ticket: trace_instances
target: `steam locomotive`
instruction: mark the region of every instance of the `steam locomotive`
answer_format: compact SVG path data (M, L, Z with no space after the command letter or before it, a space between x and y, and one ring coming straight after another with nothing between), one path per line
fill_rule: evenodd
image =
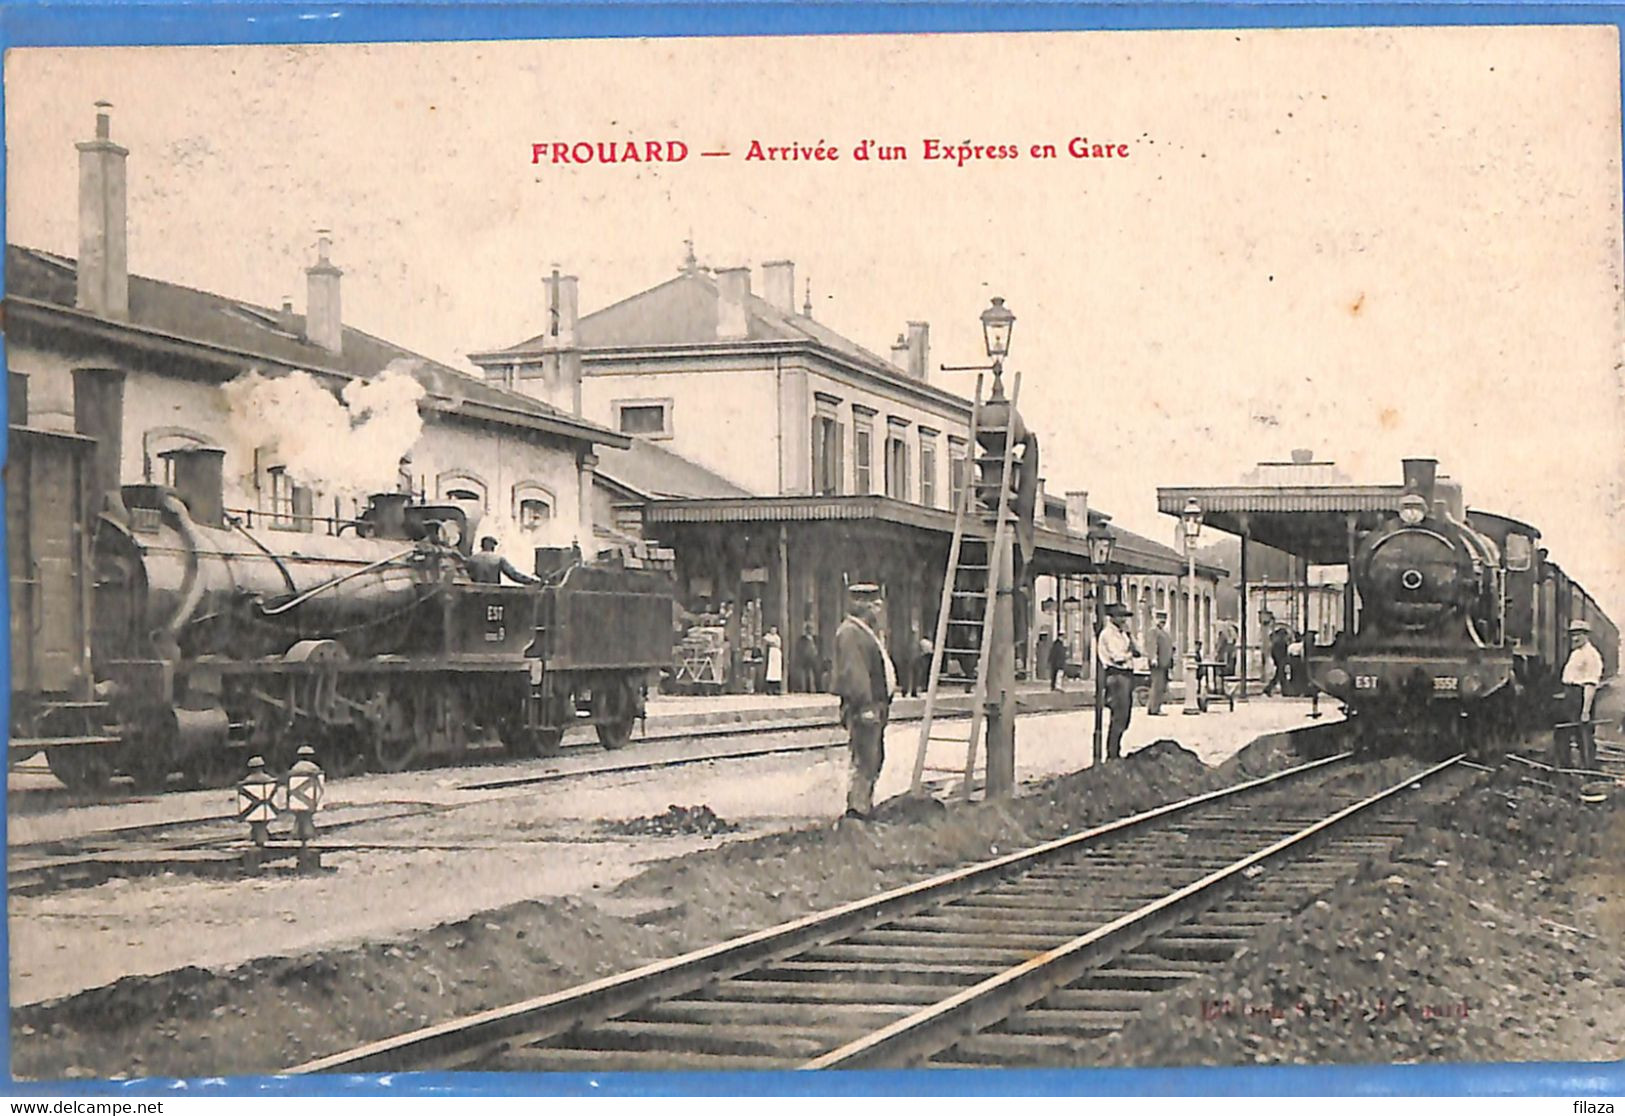
M329 772L398 771L423 757L456 755L484 744L524 756L549 753L569 725L590 721L607 748L623 747L644 710L648 682L671 660L672 595L668 578L657 572L580 561L572 547L537 550L538 587L474 584L463 565L478 527L478 510L464 503L428 504L394 492L374 496L355 521L333 524L333 534L252 529L223 508L223 450L200 447L172 452L173 485L117 485L122 378L100 370L76 374L76 436L11 425L7 523L12 595L11 762L43 750L53 773L72 787L94 787L123 772L144 789L159 789L178 771L191 786L236 778L250 753L284 765L301 744L314 744Z
M1404 461L1405 493L1396 514L1360 539L1350 570L1361 603L1357 627L1326 646L1309 649L1307 666L1313 685L1343 702L1358 746L1486 751L1502 746L1548 717L1568 649L1567 628L1573 620L1587 620L1609 675L1618 670L1618 630L1592 598L1537 546L1541 532L1527 523L1463 507L1459 488L1439 477L1435 460L1411 459Z

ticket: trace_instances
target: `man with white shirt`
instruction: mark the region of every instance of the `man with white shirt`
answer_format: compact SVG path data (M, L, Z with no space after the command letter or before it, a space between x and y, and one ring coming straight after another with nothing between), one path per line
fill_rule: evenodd
M1113 604L1106 607L1107 622L1098 637L1096 646L1097 664L1103 672L1106 708L1111 712L1106 744L1106 754L1109 759L1121 758L1121 740L1132 716L1134 683L1133 662L1139 652L1127 627L1132 612L1122 604Z
M1579 723L1577 729L1559 734L1557 766L1566 766L1570 756L1570 742L1576 737L1579 741L1582 769L1596 770L1596 754L1592 721L1595 696L1602 677L1603 665L1601 655L1589 639L1590 625L1581 619L1569 624L1570 652L1560 677L1564 688L1563 717L1565 721Z
M882 596L878 585L854 584L849 587L848 616L838 628L835 639L834 690L840 697L841 721L848 731L852 761L846 813L847 818L867 819L872 811L874 788L884 762L884 734L891 698L897 687L897 674L876 630Z

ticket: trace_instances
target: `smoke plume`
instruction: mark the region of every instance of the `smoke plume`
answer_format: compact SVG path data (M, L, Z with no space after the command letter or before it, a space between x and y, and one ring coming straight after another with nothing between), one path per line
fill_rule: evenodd
M246 451L236 457L240 470L251 473L256 449L271 456L272 463L284 466L294 482L328 495L358 497L396 489L399 459L411 450L423 428L417 405L425 392L413 375L414 361L397 358L373 379L351 381L337 397L306 372L270 377L253 370L224 385L233 443Z

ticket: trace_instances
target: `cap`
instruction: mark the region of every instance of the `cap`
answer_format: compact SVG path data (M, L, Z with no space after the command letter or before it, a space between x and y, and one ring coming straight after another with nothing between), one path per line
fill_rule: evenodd
M856 601L865 601L878 600L881 596L881 586L870 583L853 583L848 588L849 599Z
M1167 620L1169 614L1165 611L1157 611L1154 617L1158 620Z
M1106 615L1110 617L1128 617L1132 616L1132 611L1127 607L1121 604L1114 603L1106 606L1105 611Z
M1590 624L1583 620L1575 620L1570 623L1567 630L1571 633L1579 632L1588 633L1592 630Z

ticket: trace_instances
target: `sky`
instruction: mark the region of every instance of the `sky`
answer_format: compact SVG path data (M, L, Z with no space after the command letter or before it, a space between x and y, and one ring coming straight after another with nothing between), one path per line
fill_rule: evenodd
M76 255L76 142L91 136L95 100L113 101L113 137L128 148L131 271L271 305L290 294L300 310L317 228L332 228L347 323L452 364L541 332L544 276L555 262L578 277L585 313L672 276L691 236L701 262L718 268L791 258L821 320L882 355L908 319L931 322L933 365L982 359L979 314L996 294L1017 314L1009 368L1024 372L1023 412L1041 436L1048 490L1083 489L1122 526L1171 542L1175 522L1154 510L1158 485L1233 483L1255 463L1309 447L1359 481L1397 484L1401 456L1434 456L1466 486L1469 504L1534 522L1557 560L1625 619L1625 395L1622 388L1619 46L1614 28L1561 27L876 36L267 47L14 50L6 55L7 241ZM534 143L681 140L691 155L678 164L533 164ZM967 162L922 159L926 140L1015 147L1018 157ZM836 147L836 161L747 161L752 143ZM907 160L858 162L852 150L863 139L905 147ZM1074 136L1127 149L1110 160L1067 156ZM972 376L934 371L934 383L969 395Z

